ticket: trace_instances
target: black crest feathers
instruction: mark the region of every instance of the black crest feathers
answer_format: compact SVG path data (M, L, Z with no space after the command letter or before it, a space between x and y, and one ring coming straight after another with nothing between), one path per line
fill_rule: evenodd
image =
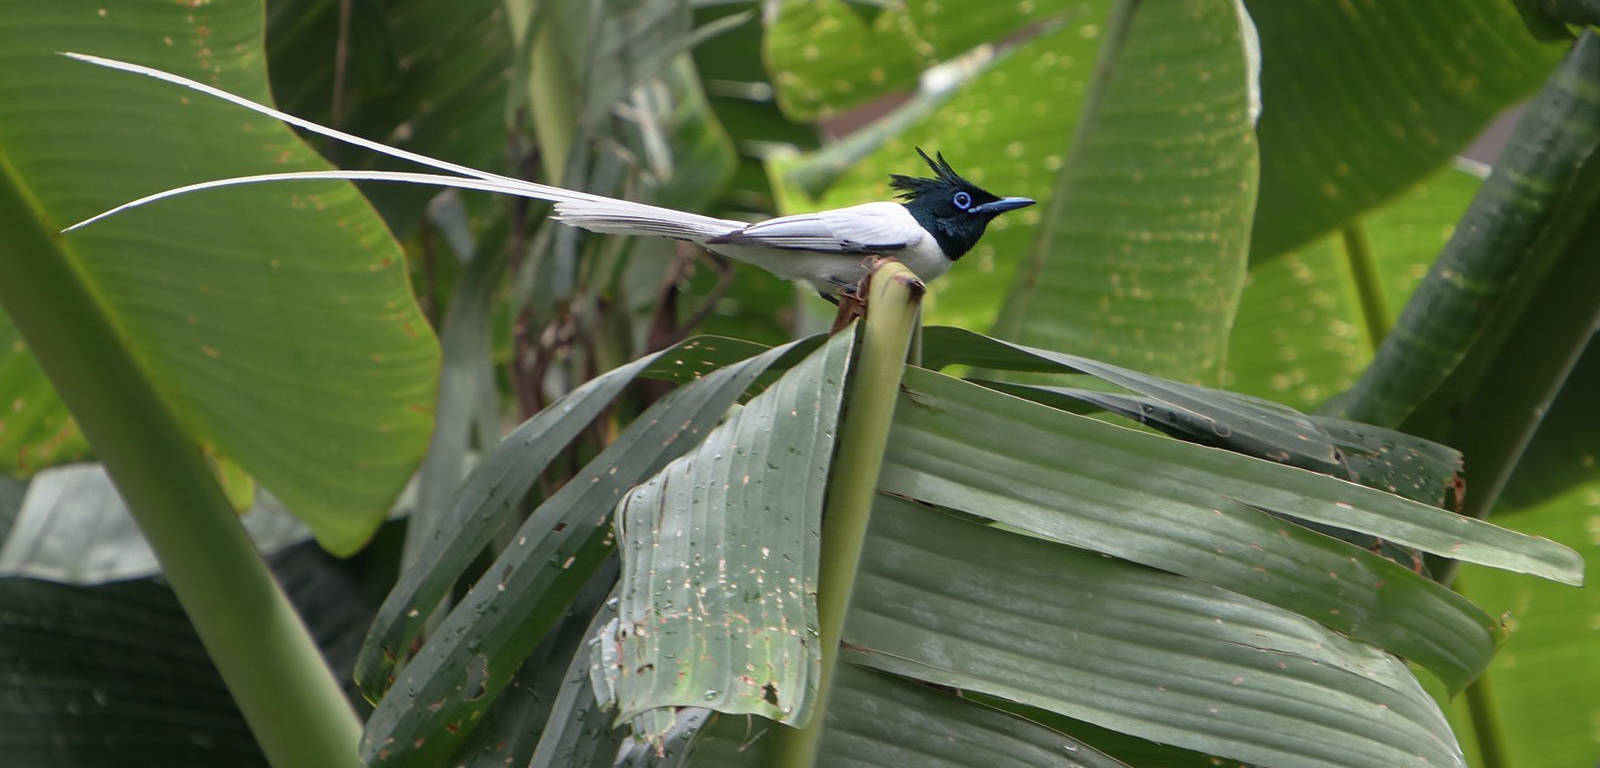
M890 187L900 190L898 197L909 200L914 199L926 193L958 189L978 190L975 184L960 176L943 157L941 153L937 153L936 158L931 158L919 147L915 150L934 172L936 178L913 177L897 174L891 174Z

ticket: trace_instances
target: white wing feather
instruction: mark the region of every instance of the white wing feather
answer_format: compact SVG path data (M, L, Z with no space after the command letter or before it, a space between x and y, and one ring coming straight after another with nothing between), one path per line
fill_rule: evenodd
M891 202L875 202L840 209L781 217L764 221L709 239L708 243L840 253L861 254L900 250L917 243L926 233L902 205Z

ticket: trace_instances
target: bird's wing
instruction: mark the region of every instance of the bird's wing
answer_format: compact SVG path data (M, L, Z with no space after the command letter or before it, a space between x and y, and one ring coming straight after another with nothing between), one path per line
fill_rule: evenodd
M827 211L781 217L760 222L708 239L707 244L722 244L849 254L863 254L906 249L926 234L901 204L889 202L880 202Z

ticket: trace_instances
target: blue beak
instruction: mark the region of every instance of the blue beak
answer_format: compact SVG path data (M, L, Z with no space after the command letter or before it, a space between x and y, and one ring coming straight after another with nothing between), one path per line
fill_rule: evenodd
M1026 207L1036 204L1034 200L1022 197L1007 197L999 200L983 204L972 210L977 213L993 216L1009 211Z

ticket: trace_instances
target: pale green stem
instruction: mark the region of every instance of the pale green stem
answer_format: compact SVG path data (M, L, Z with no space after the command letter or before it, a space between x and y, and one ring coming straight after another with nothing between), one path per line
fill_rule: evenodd
M895 261L883 261L873 274L868 292L861 350L853 368L837 454L831 474L821 533L821 563L818 590L821 673L814 714L803 729L781 729L770 761L777 768L814 768L820 749L827 705L838 661L842 632L859 564L910 340L914 329L924 287L905 266Z
M0 255L0 301L72 413L160 561L165 575L270 763L278 768L359 766L360 723L300 619L261 559L214 476L199 445L180 425L153 388L74 266L60 236L40 229L38 216L0 221L9 238ZM0 183L0 212L34 209L10 184Z
M1501 736L1497 708L1490 695L1489 673L1485 673L1465 690L1464 696L1472 725L1473 735L1481 761L1480 768L1505 768L1510 765Z
M1382 343L1392 326L1392 320L1390 316L1379 276L1379 270L1368 243L1363 227L1359 221L1353 221L1341 229L1342 239L1371 349L1376 350Z

